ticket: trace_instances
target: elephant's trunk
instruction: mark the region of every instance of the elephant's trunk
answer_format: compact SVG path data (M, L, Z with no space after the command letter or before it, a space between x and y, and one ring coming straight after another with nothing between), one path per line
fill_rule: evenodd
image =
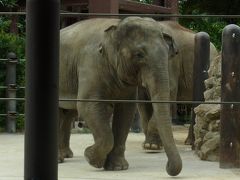
M174 141L170 117L170 105L166 103L154 103L153 106L153 114L152 118L156 123L164 148L168 158L168 162L166 168L167 171L169 175L174 176L178 175L181 171L182 167L182 161ZM161 75L157 75L158 78L153 78L154 80L153 81L149 81L146 83L152 100L168 101L169 100L170 92L168 76L168 74L166 71L165 75L163 72Z

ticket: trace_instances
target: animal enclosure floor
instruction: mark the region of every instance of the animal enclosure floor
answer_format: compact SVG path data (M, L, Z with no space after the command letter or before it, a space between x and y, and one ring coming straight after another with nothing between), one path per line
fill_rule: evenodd
M127 141L126 158L128 161L130 166L128 170L120 171L105 171L101 169L95 169L88 164L84 158L84 149L93 143L93 139L91 134L72 134L71 139L71 146L74 153L74 158L66 159L63 164L59 164L58 173L59 180L127 180L140 180L171 179L171 177L166 173L165 168L167 160L166 156L164 152L156 153L146 153L141 146L145 136L141 133L130 133ZM174 136L183 161L183 169L176 179L187 179L191 180L202 179L217 180L240 179L240 169L219 169L219 162L213 162L201 161L194 153L189 146L184 145L184 141L187 135L187 128L183 126L174 126ZM24 160L24 135L20 134L4 134L0 134L0 180L23 180Z

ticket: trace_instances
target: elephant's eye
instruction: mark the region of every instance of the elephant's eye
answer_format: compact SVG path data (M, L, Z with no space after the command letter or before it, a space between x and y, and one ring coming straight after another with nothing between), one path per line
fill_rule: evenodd
M140 60L145 58L145 53L141 51L139 51L135 53L134 56L138 59Z

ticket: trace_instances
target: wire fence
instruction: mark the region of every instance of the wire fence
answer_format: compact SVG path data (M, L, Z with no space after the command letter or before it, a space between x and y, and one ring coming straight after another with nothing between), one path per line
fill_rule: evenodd
M6 86L0 86L0 89L8 89L10 87ZM25 87L23 86L17 86L16 89L25 89Z
M86 17L90 16L101 17L122 17L137 16L142 17L163 18L195 18L193 19L200 18L222 18L226 19L233 18L240 18L240 15L193 15L171 14L120 14L98 13L87 13L65 12L61 12L60 15L62 17L81 17L79 16ZM232 101L234 102L230 102L212 101L170 101L150 100L152 101L146 100L120 100L92 99L59 99L60 102L88 102L109 103L148 103L169 104L187 104L191 105L196 104L219 104L232 105L230 106L236 105L240 105L240 102ZM9 16L13 15L24 16L28 14L25 12L0 12L0 15L5 15ZM20 101L24 102L26 98L0 98L0 101L12 101L10 100ZM0 89L7 89L10 87L6 86L0 86ZM25 87L23 86L17 86L16 89L25 89ZM9 59L0 59L1 62L5 62L9 61ZM18 59L18 61L24 62L27 60L25 59ZM0 116L6 116L9 114L0 114ZM24 114L18 114L17 112L17 115L24 116Z
M0 59L0 63L2 60L2 62L6 62L10 60L8 59ZM18 61L23 62L27 61L25 60L27 59L18 59Z
M175 101L145 100L116 100L108 99L110 100L104 99L64 99L60 98L59 101L62 102L85 102L108 103L144 103L179 104L207 104L226 105L230 105L231 110L232 109L236 106L235 105L239 108L240 102L234 101L179 101ZM71 13L65 12L60 14L61 17L78 17L83 16L87 17L87 16L110 17L122 17L137 16L141 17L166 18L195 18L193 19L200 18L240 18L240 15L190 15L168 14L117 14L95 13ZM224 139L224 146L227 147L226 144L229 144L226 139L230 139L230 138L226 136L226 135L234 134L235 139L239 134L239 127L236 132L234 128L230 129L228 134L226 132L224 136L228 138L222 138L222 145ZM230 124L231 124L236 127L236 120L240 117L235 113L236 114L231 113L231 116L236 115L232 118L228 119L229 114L226 115L225 125ZM0 15L27 15L26 12L0 12ZM25 98L0 98L0 101L25 101ZM232 149L235 148L235 146L232 146L233 142L237 142L231 137L231 143L230 153L226 153L229 157L231 154L237 154L233 152L239 152ZM9 116L14 115L14 113L9 112L5 114L0 114L0 116ZM15 115L24 116L24 114L20 114L16 113L15 114ZM222 149L220 153L220 157L222 155L223 157L223 151ZM225 111L225 112L230 113L226 110L228 110L225 105ZM1 61L6 61L5 59L1 59ZM239 161L239 153L237 155ZM224 110L224 106L223 105L222 111ZM7 88L6 85L5 87L1 87L3 88ZM228 157L225 154L224 157ZM224 127L222 122L222 127ZM221 157L220 160L221 162Z
M86 13L68 12L61 12L60 15L62 17L74 17L85 16L89 16L108 17L115 17L113 16L120 17L136 16L143 17L157 17L162 18L160 17L177 18L240 18L240 15L233 15L235 14L229 15L230 14L222 15L216 15L218 14L212 15L203 14L201 15L194 15L190 14L186 15L178 14L119 14L101 13ZM24 16L28 14L25 12L0 12L0 15L22 15Z
M220 101L170 101L152 100L127 100L109 99L74 99L60 98L59 101L62 102L93 102L110 103L148 103L169 104L219 104L240 105L240 102L232 101L227 102L223 102L219 100ZM23 98L0 98L0 101L8 101L13 100L20 101L24 101L27 99Z

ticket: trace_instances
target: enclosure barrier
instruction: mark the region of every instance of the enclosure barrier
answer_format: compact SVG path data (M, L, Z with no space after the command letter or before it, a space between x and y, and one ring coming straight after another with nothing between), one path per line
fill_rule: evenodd
M7 89L7 97L11 98L15 98L16 96L16 89L17 91L16 84L16 65L18 62L18 58L17 60L16 54L12 53L8 53L7 58L8 56L7 67L6 79ZM7 102L7 123L6 128L7 126L7 132L12 133L12 132L16 132L16 101L14 100L10 100L8 101Z
M209 35L205 32L198 32L200 33L196 33L195 38L194 56L193 73L193 95L192 99L194 102L199 101L204 101L204 95L205 87L204 82L208 77L208 72L210 61L210 39ZM188 137L187 137L186 141L192 145L192 149L195 149L194 144L195 139L193 126L195 125L195 118L196 116L194 112L194 108L198 106L198 105L203 103L197 103L192 105L192 112L191 123L189 129Z
M205 14L199 15L191 15L173 14L123 14L105 13L85 13L69 12L65 12L67 11L59 13L59 15L62 17L71 17L90 16L95 16L102 17L106 16L107 17L111 16L122 17L132 16L147 17L151 17L155 18L156 17L179 18L225 18L229 19L234 18L240 18L240 15L236 15L232 14L232 15L227 14L223 15L209 15ZM20 12L0 12L0 15L17 15L26 16L27 12L22 11Z
M222 36L222 70L221 95L222 101L240 101L240 27L232 24L225 27ZM221 122L220 120L221 125L220 148L220 168L240 168L240 105L232 104L222 105L221 118Z
M67 99L61 98L57 100L60 101L65 101L82 102L96 102L113 103L159 103L176 104L174 103L183 104L231 104L229 105L233 104L240 105L240 102L238 101L228 101L224 102L208 101L168 101L150 100L117 100L108 99L110 100L104 99ZM0 98L0 101L7 101L12 100L21 101L25 101L25 98Z
M7 59L0 59L0 63L5 63L6 65L6 78L5 80L6 86L0 86L0 89L6 89L6 97L11 98L7 101L6 106L6 113L4 114L0 114L0 116L5 116L6 118L6 131L9 133L15 133L16 131L16 117L20 115L21 116L25 115L23 114L19 114L16 110L16 105L17 103L15 99L14 99L16 96L16 91L19 89L25 89L25 87L18 87L16 83L16 73L17 65L19 62L20 61L25 61L22 59L18 59L15 53L11 52L7 54Z
M27 68L29 76L31 71L34 78L30 78L28 82L33 82L33 80L37 80L34 85L40 88L34 92L36 96L30 91L34 89L34 86L30 84L27 85L27 117L25 141L25 179L33 179L43 173L43 179L57 179L57 163L56 152L57 144L56 131L57 127L56 118L56 96L46 99L54 92L57 94L56 90L50 89L39 85L45 84L46 79L41 77L41 72L35 69L37 64L34 64L33 59L34 56L37 60L38 65L48 67L48 73L53 69L55 69L54 74L49 74L54 80L57 71L53 65L55 63L57 63L56 52L57 47L53 53L49 51L41 45L42 42L39 38L35 39L42 29L41 27L49 27L49 29L44 29L45 33L50 37L55 33L53 37L57 36L56 26L51 26L57 22L59 4L54 0L50 1L51 6L51 12L44 10L44 12L54 18L50 19L42 17L41 11L45 4L40 1L35 1L35 5L32 0L28 0L28 16L33 15L28 20L28 33L33 39L28 39L29 44L32 42L38 44L39 49L32 49L28 46L29 49L31 49L33 54L29 53L28 58L29 62ZM240 98L239 95L239 70L237 69L223 73L226 65L224 62L228 61L228 59L239 60L239 45L239 31L235 33L235 30L240 28L235 26L234 31L227 28L226 33L223 33L223 67L222 77L227 78L228 82L223 79L222 82L222 102L187 101L166 101L112 100L82 99L60 99L60 101L104 102L133 103L162 103L207 104L222 104L223 110L221 116L223 118L225 112L225 121L222 120L221 129L221 140L220 167L224 168L235 167L239 167L239 147L240 135L238 129L240 128L239 113ZM125 15L121 14L105 14L93 13L89 14L79 13L61 13L61 16L119 16L117 17L130 16L169 17L190 18L218 17L225 18L240 18L240 15L164 15L158 14L154 15L150 14L129 14ZM55 61L51 65L51 61L45 61L41 62L42 58L37 57L42 49L47 52L47 59L51 56ZM45 112L40 112L39 103L49 104L47 107L53 110L53 117L50 117L49 110L43 108ZM0 15L26 15L26 12L0 12ZM46 139L40 131L42 127L40 122L44 124L45 132L50 139L48 143L44 142ZM26 100L23 98L8 97L10 98L0 98L0 100L5 101L17 100L24 101ZM237 64L235 61L230 63L233 69L239 67L239 61ZM224 45L230 39L234 39L234 45ZM35 170L33 164L38 162L40 168ZM48 94L42 99L41 90L42 90ZM49 42L56 40L55 44L58 38L48 38ZM228 34L228 40L224 40L225 34ZM226 121L229 117L229 111L231 114L230 121ZM229 128L226 130L222 127L226 125ZM234 95L230 95L230 91L234 93ZM56 78L55 81L51 81L51 83L57 82ZM49 19L46 24L43 22ZM227 91L227 95L224 94L225 90ZM41 120L45 118L45 123ZM33 24L37 22L41 22L38 24ZM226 160L228 156L232 157ZM29 121L30 117L33 121ZM233 124L228 126L225 124L232 124ZM48 100L47 102L41 99ZM52 118L52 121L47 121ZM226 138L230 135L231 138ZM40 28L38 30L35 26ZM230 51L232 48L233 52ZM35 129L30 128L35 127Z
M58 180L58 100L59 54L59 26L60 0L27 0L26 34L27 34L26 41L26 88L25 117L24 166L24 180ZM44 38L40 35L43 34Z

